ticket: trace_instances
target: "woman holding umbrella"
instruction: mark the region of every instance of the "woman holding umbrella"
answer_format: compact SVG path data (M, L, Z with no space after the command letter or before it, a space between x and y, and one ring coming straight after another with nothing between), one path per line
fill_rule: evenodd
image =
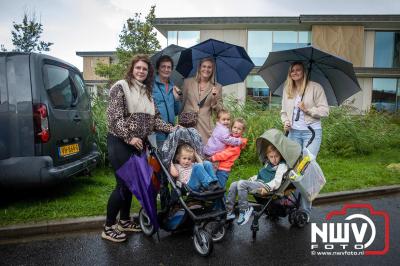
M174 128L173 126L164 122L161 118L152 98L153 69L148 57L144 55L136 55L132 61L124 79L115 83L110 90L109 105L107 110L108 128L107 144L108 148L109 160L115 172L123 166L130 158L132 154L140 155L144 148L144 142L147 136L154 130L166 132L171 132ZM107 206L107 213L105 226L102 234L102 238L115 242L121 242L126 240L126 234L122 231L140 231L140 226L134 223L130 218L130 211L132 198L132 194L122 179L115 173L116 181L116 186L109 198ZM116 224L116 219L118 212L120 220Z
M281 119L284 126L284 130L289 132L289 138L290 138L296 141L305 148L312 135L310 128L315 132L315 137L307 148L316 157L319 151L322 138L322 127L320 119L329 115L329 108L324 90L320 84L307 79L307 75L304 66L301 62L295 62L290 65L286 81L283 92L282 101Z
M221 85L215 82L215 61L211 58L205 58L200 60L196 75L195 77L185 79L182 89L183 97L183 109L182 113L197 113L197 119L195 127L199 132L202 138L203 143L206 144L211 134L214 127L214 124L212 120L212 112L217 112L223 107L222 96L222 89Z
M304 148L308 145L308 149L313 155L317 156L320 148L322 137L322 132L321 117L326 117L329 113L329 108L324 90L320 84L307 79L308 75L302 62L293 62L289 68L285 85L283 91L282 100L281 119L283 123L285 132L289 132L288 137L297 142ZM311 202L307 201L305 197L302 197L301 206L310 216L311 208Z

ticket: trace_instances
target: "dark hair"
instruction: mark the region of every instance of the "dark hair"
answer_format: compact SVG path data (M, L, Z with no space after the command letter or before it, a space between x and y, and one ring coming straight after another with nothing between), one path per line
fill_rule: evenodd
M171 63L171 67L173 70L174 65L173 61L171 57L167 55L163 55L159 57L156 63L156 71L157 73L159 68L161 64L161 63L165 62L169 62Z
M148 56L141 54L140 54L133 56L130 66L127 71L125 76L125 80L128 82L129 86L133 85L131 80L134 78L133 75L133 71L134 67L137 62L142 61L148 65L148 73L146 78L143 82L143 83L146 87L146 95L148 96L149 100L152 100L152 90L154 71L151 62Z

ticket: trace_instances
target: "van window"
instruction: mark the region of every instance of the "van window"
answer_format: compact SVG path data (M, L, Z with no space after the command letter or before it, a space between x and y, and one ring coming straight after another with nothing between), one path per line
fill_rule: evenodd
M74 88L69 75L69 70L64 68L52 65L45 65L44 68L45 82L45 86L51 102L54 108L61 109L71 109L73 103L77 96L76 89Z
M75 73L73 73L72 72L73 78L77 92L78 98L77 109L82 110L89 110L89 106L90 102L89 98L85 85L83 81L79 75Z

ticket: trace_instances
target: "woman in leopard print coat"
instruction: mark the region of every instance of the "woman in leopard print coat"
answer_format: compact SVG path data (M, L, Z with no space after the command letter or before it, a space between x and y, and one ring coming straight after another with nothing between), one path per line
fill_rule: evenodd
M161 118L152 98L153 68L148 57L144 55L137 55L133 59L124 80L121 80L115 83L110 90L109 99L109 105L107 110L108 126L108 133L107 140L109 161L116 172L130 157L133 153L140 154L144 148L144 143L148 135L154 131L160 131L168 133L175 129L172 125L165 123ZM140 231L140 227L130 219L130 211L132 198L132 194L122 180L115 173L116 181L116 186L109 198L107 206L107 214L105 227L102 236L105 239L116 242L121 242L127 239L124 231ZM116 224L116 218L119 212L119 222Z

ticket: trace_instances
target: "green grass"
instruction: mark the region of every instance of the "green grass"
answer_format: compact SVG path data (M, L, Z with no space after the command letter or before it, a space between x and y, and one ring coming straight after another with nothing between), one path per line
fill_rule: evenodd
M84 176L75 177L56 187L39 190L32 192L18 192L10 191L1 193L0 218L0 226L76 217L105 215L107 200L115 185L115 181L111 169L103 168L94 171L92 177ZM327 180L327 183L321 192L328 192L343 191L385 185L400 184L400 171L388 169L387 166L392 163L400 163L400 149L392 148L393 149L379 150L369 155L355 156L350 158L330 157L323 155L318 158ZM228 181L228 185L233 181L246 178L256 174L261 164L255 162L235 166ZM136 213L140 207L135 199L132 209Z

